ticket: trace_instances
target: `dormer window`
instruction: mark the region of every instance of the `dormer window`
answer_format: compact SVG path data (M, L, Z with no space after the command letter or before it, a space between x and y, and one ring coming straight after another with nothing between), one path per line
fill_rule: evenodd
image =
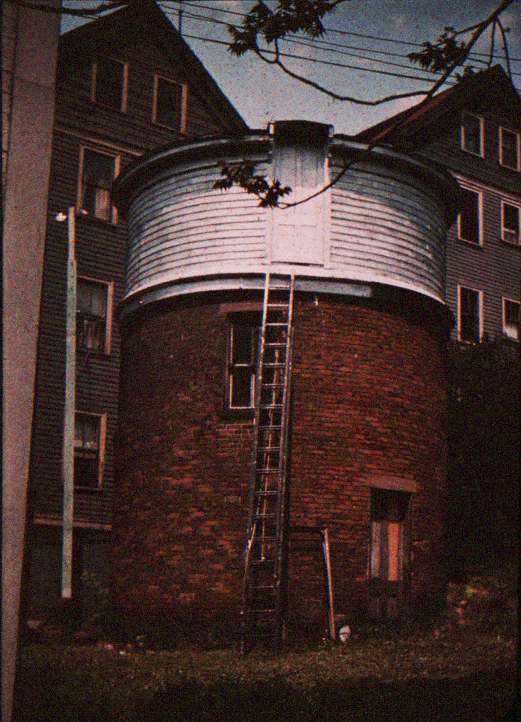
M499 161L502 166L518 171L520 168L520 134L513 131L508 130L504 128L500 128L499 147Z
M126 111L127 64L111 58L100 58L94 63L93 70L93 77L92 98L95 102L117 110Z
M154 80L153 105L153 111L152 118L153 122L168 128L179 131L184 131L185 119L186 91L186 86L170 80L161 76L155 75Z
M461 134L461 143L462 149L470 153L483 157L484 155L484 119L468 113L464 113L462 117Z

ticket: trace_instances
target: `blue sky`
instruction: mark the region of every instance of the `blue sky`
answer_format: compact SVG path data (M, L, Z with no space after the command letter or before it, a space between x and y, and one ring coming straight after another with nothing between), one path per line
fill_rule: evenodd
M284 50L294 57L286 59L290 68L340 93L373 99L398 92L424 90L430 86L417 78L427 77L404 57L425 40L435 41L445 26L465 28L482 19L497 6L499 0L474 0L464 3L455 3L451 0L351 0L340 6L326 22L327 33L319 47L311 42L287 45ZM300 118L333 124L336 132L352 134L422 99L395 101L371 108L331 99L285 76L276 68L269 67L254 57L233 58L227 50L225 43L228 39L226 23L239 23L241 14L251 7L253 0L183 0L181 29L185 39L251 127L262 128L272 120ZM519 1L506 11L503 24L509 28L509 45L515 84L521 89L521 5ZM179 2L160 0L159 4L177 28L179 20ZM483 41L476 47L475 68L482 68L487 59L488 42ZM65 17L61 27L68 29L78 23ZM85 2L70 0L73 6L85 6ZM499 52L496 62L503 62L500 46L496 43Z

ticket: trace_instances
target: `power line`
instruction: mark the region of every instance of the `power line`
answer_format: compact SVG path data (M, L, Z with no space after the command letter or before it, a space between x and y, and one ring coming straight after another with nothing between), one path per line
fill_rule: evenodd
M390 71L382 70L328 60L322 60L294 54L281 52L279 56L283 57L321 65L368 72L411 80L417 80L428 83L435 82L432 74L425 70L425 76L412 75L405 73L394 73ZM386 66L411 70L411 66L365 55L351 53L344 50L329 50L333 54L341 55L361 60L366 60ZM228 25L228 23L206 16L184 11L186 17L217 25ZM300 39L292 38L283 42L316 50L319 42L310 43ZM227 46L228 42L185 34L184 37ZM403 57L396 54L378 50L374 53L388 57ZM265 50L266 54L274 55L273 51ZM357 50L368 51L363 48L352 48ZM165 11L166 15L171 15L170 11ZM415 72L424 72L418 68ZM333 43L332 45L339 46L339 44ZM519 72L512 75L521 75Z
M418 43L410 41L397 40L394 38L390 38L329 28L331 29L326 29L327 34L332 34L355 37L367 40L374 40L408 47L419 48L424 48L423 43ZM208 10L226 15L231 15L240 18L245 17L242 13L225 9L212 7L188 0L184 0L183 7L190 6L199 10ZM222 21L206 16L200 16L200 18L207 18L208 21L229 26L230 23ZM481 57L488 58L489 54L476 51L471 54L473 58ZM321 43L342 46L338 44L318 38L312 41L317 44ZM172 4L177 5L178 3L172 3L172 0L163 0L162 5ZM510 60L516 62L520 62L521 58L511 57ZM360 48L364 51L368 48ZM385 51L374 51L384 53Z

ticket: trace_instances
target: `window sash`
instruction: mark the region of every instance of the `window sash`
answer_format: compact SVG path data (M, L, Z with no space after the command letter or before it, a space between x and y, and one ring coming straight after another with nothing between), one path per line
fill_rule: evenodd
M518 244L520 241L520 208L512 204L502 201L502 208L501 218L502 228L502 240L509 242Z
M521 305L520 302L514 301L507 299L503 299L503 334L509 338L519 341L520 339L520 309Z
M155 75L154 85L153 122L172 129L182 131L184 124L184 111L185 87L181 84L163 77Z
M230 321L228 340L228 388L227 401L229 410L250 409L254 408L258 336L258 324L252 319L250 323L240 319Z
M466 151L482 157L483 155L483 118L466 113L462 116L462 124L461 128L462 138L462 148Z
M460 340L470 342L479 342L481 337L481 292L471 289L460 287L459 292L459 332Z
M89 148L82 148L79 202L79 210L83 213L105 221L115 222L115 212L111 202L110 191L112 184L117 172L118 162L118 157Z
M80 488L97 488L101 485L106 428L106 419L105 415L75 412L74 458L74 486Z
M98 103L117 110L125 110L126 82L126 64L112 58L99 58L94 65L93 100Z
M519 156L520 134L500 127L500 163L505 167L515 170L519 170Z
M458 218L458 235L460 239L480 245L481 239L481 194L465 187L461 188L462 208Z
M76 331L77 347L80 350L110 354L111 307L112 301L113 284L105 282L82 278L78 278L77 289Z

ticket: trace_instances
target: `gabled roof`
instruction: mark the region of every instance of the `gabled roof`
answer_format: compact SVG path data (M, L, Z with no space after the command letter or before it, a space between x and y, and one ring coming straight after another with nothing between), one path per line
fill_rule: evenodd
M521 123L521 98L507 75L501 66L497 65L489 69L466 76L458 83L427 100L363 131L356 136L357 140L395 146L405 149L416 148L444 132L449 125L460 122L460 113L463 108L472 106L481 111L493 105L504 107L509 114L517 116L517 124Z
M247 124L222 91L211 75L158 6L154 0L132 0L121 9L104 15L89 23L69 31L60 37L60 52L74 51L80 44L83 48L94 48L99 52L103 45L120 39L123 46L126 31L130 25L138 23L142 31L143 43L156 45L166 59L183 69L183 74L190 79L190 92L203 98L216 114L224 126L235 132L243 133L248 130Z

